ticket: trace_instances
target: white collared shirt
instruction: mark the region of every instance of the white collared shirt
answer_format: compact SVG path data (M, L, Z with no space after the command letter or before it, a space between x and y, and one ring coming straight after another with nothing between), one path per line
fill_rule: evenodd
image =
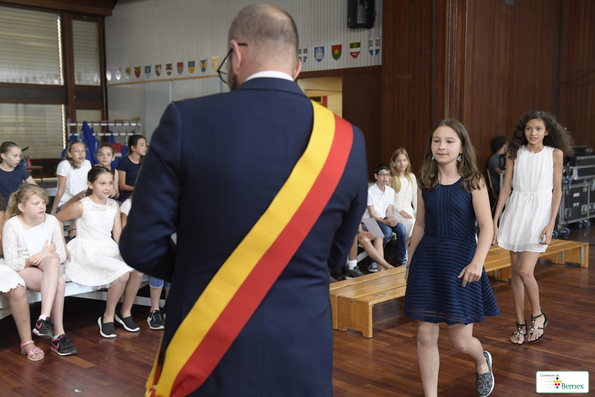
M276 78L283 79L291 81L294 81L292 77L289 75L283 72L270 70L271 71L264 71L258 72L248 77L245 81L245 82L256 78Z

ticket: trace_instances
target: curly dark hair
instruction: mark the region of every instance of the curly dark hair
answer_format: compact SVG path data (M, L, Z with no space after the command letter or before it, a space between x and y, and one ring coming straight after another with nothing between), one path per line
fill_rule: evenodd
M572 138L568 132L558 121L554 115L544 111L530 111L521 118L518 123L508 150L508 157L513 160L516 159L518 150L522 145L526 145L528 141L525 135L525 130L527 123L531 120L541 120L545 125L547 133L543 141L544 145L560 149L567 155L572 155Z
M439 169L437 162L433 159L432 148L433 133L440 127L445 126L449 127L455 131L460 139L463 150L461 157L461 161L457 163L458 172L464 180L460 184L468 194L473 190L477 190L481 189L483 177L478 168L475 151L470 139L467 131L461 122L455 119L446 119L437 123L430 135L428 144L418 183L421 188L427 191L431 191L439 185L438 176Z

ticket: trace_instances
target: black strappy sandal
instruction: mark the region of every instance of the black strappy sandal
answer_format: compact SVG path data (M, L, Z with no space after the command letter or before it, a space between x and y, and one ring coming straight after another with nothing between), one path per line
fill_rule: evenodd
M76 231L78 229L74 228L69 228L68 235L69 239L71 240L77 237ZM71 234L74 232L74 235Z
M541 329L542 333L537 339L527 341L530 343L536 343L540 341L541 341L545 334L545 329L548 324L548 321L546 315L542 312L540 315L536 316L531 315L532 324L530 328L530 335L534 335L532 334L537 330ZM543 315L544 319L544 322L542 327L536 327L535 324L535 320Z
M514 323L518 326L517 327L516 331L513 332L511 336L515 336L517 341L518 342L520 339L521 334L523 338L523 339L522 343L520 343L510 342L516 345L524 345L527 340L527 335L526 328L527 330L527 325L526 320L524 324ZM523 329L524 327L525 331L523 333Z

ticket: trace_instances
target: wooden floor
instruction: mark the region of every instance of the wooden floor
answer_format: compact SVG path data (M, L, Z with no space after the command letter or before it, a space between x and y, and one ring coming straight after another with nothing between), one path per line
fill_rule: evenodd
M79 352L76 356L62 358L51 352L49 341L37 338L38 345L46 352L46 358L38 363L29 362L18 350L19 339L11 316L0 321L0 397L25 396L101 396L118 397L143 396L146 379L150 371L161 335L161 331L151 331L146 323L147 308L135 307L132 313L142 331L130 334L120 327L115 328L119 336L112 341L99 336L96 320L104 309L104 303L67 297L65 312L67 333ZM535 269L540 288L543 308L550 322L544 340L535 345L514 346L507 341L514 328L514 319L509 283L491 280L502 315L475 326L474 334L493 355L496 386L492 396L535 396L535 372L549 370L580 370L595 373L595 279L589 279L589 270L575 265L557 265L543 260ZM366 396L423 396L416 355L416 323L402 315L403 305L402 300L378 305L374 310L374 338L366 339L357 331L334 331L334 392L337 397ZM473 363L452 348L443 327L439 342L441 355L440 396L476 396ZM595 243L595 229L573 231L569 239ZM31 308L31 318L39 316L39 303ZM590 263L595 264L595 249L590 249ZM595 382L591 380L591 392L595 391Z
M537 344L513 345L509 341L509 336L515 328L515 319L509 283L494 280L490 280L501 312L499 317L487 317L485 322L475 325L474 334L493 357L496 384L492 396L506 396L515 397L537 395L535 388L536 371L588 371L595 375L595 278L589 278L589 269L582 268L577 264L558 265L546 260L540 260L535 272L540 288L542 308L548 317L549 322L544 339ZM346 332L334 331L334 391L336 397L367 396L423 396L416 351L416 322L403 316L403 299L378 305L374 309L374 337L370 339L363 338L360 332L350 330ZM447 337L445 325L441 325L439 344L441 365L439 380L439 396L444 397L476 396L474 366L467 356L456 352ZM595 244L595 229L574 229L568 239ZM595 264L595 250L590 249L590 265ZM590 381L590 392L595 393L595 380ZM526 312L530 323L529 305L527 301Z

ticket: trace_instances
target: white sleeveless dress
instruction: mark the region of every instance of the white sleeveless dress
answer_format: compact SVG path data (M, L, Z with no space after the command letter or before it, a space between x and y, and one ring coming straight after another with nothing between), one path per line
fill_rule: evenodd
M118 278L133 269L126 264L120 254L118 245L112 238L111 234L116 214L119 216L116 202L108 197L106 205L97 205L87 197L81 200L84 207L83 215L77 219L77 236L66 245L71 255L72 261L65 261L64 279L83 285L99 288L106 288L113 284Z
M513 191L506 203L505 209L500 221L500 225L497 239L498 245L505 249L516 252L528 251L533 252L544 252L548 246L540 244L541 234L551 219L551 214L553 190L553 147L545 146L543 150L538 153L532 153L526 150L526 146L520 146L514 165L512 184Z

